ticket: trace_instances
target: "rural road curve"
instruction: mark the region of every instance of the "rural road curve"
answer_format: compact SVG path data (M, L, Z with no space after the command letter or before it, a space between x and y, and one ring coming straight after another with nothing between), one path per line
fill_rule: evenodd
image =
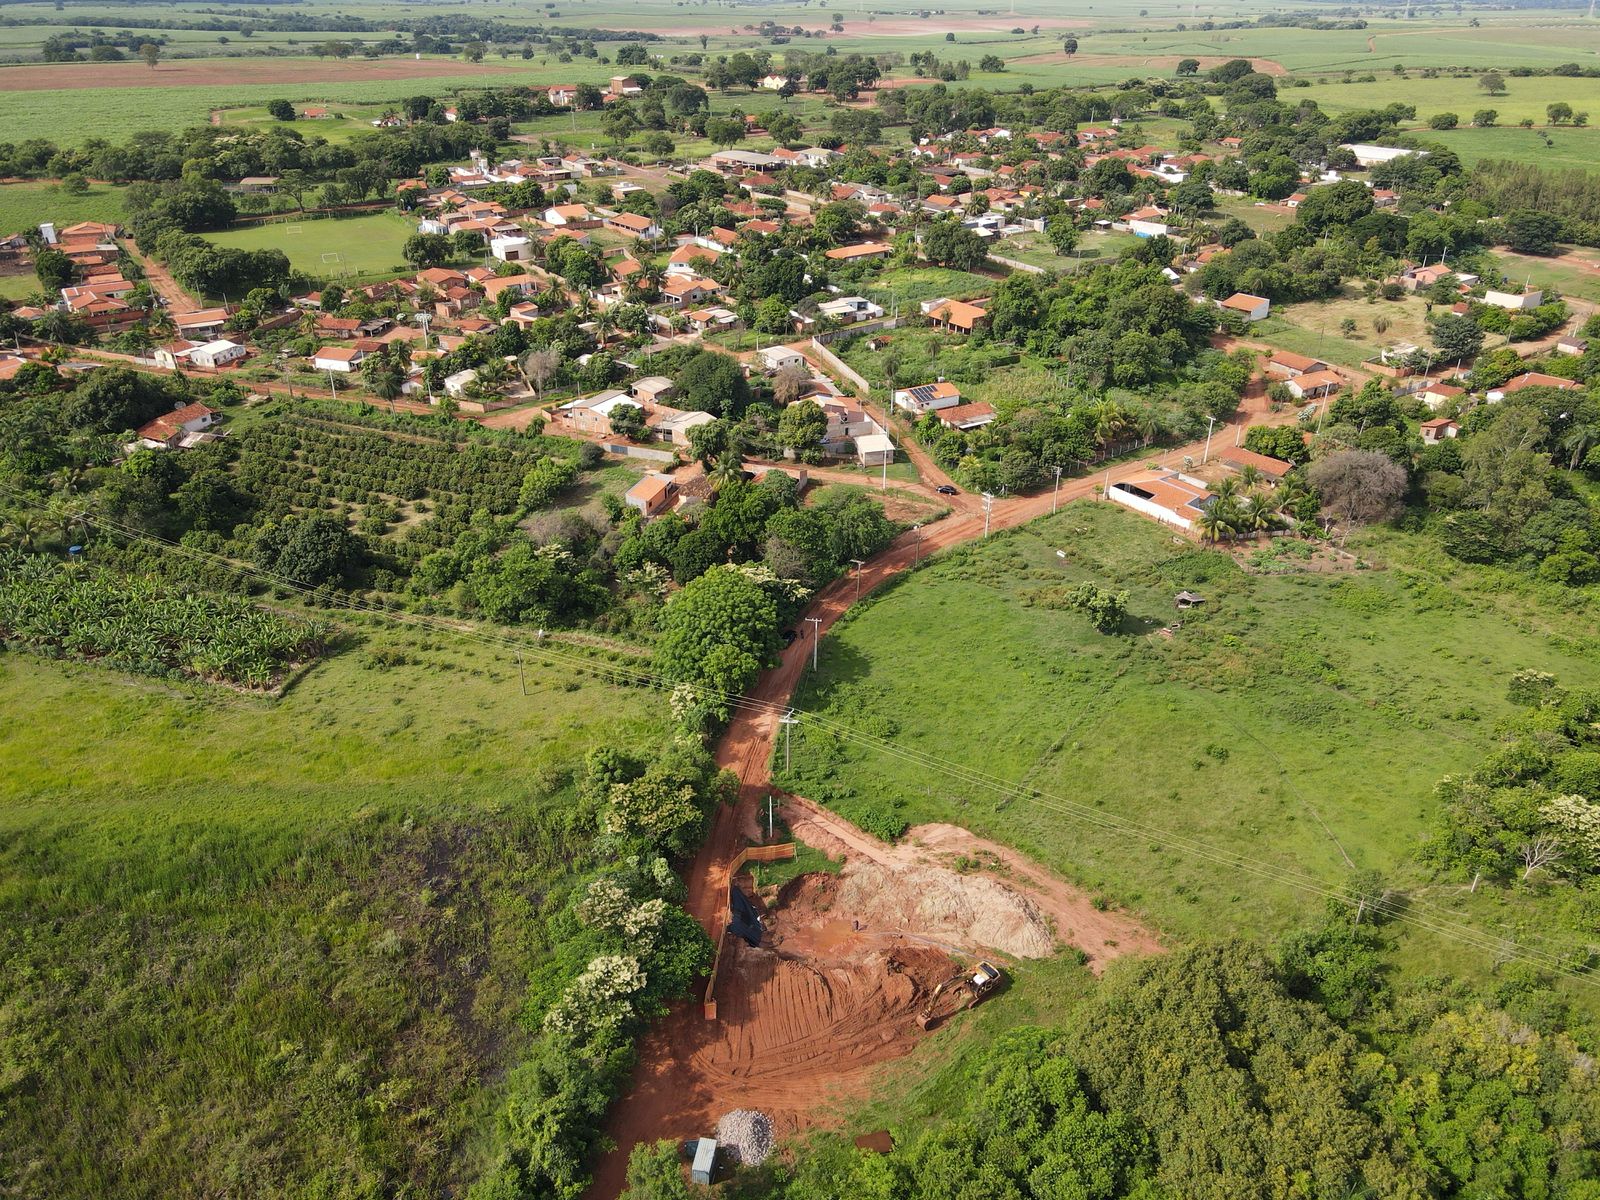
M783 651L778 665L761 675L718 743L716 763L738 775L740 786L738 804L717 809L711 831L688 872L686 908L713 939L720 936L724 922L731 863L748 842L771 781L770 760L780 726L779 719L810 663L812 644L810 635L800 637ZM863 597L924 558L985 536L982 511L957 512L916 532L904 533L860 570L859 590ZM1187 456L1199 460L1206 446L1203 440L1061 483L1059 498L1048 493L995 501L991 515L991 531L1013 528L1050 513L1055 505L1092 498L1097 488L1142 474L1151 458L1173 468ZM631 1117L627 1094L614 1105L607 1128L615 1147L599 1159L586 1200L611 1200L624 1190L627 1159L634 1145L659 1135ZM820 591L795 626L805 631L813 618L820 621L819 634L825 634L856 600L858 581L847 574ZM1242 424L1292 424L1297 414L1293 406L1273 415L1262 398L1248 400L1230 423L1216 429L1211 444L1216 451L1228 446ZM704 1018L697 1003L677 1006L663 1023L701 1022ZM654 1069L643 1053L632 1077L631 1095ZM676 1038L655 1039L653 1045L671 1044Z

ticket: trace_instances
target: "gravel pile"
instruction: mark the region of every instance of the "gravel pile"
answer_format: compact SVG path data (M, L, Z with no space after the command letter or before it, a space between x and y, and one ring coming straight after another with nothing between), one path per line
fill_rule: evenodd
M767 1115L755 1110L740 1109L729 1112L720 1119L716 1133L719 1150L725 1150L732 1159L745 1166L760 1165L774 1150L774 1140L771 1120Z

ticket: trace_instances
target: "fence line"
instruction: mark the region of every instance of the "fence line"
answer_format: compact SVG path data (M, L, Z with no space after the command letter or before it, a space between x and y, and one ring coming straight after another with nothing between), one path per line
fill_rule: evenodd
M748 847L734 859L727 872L727 880L730 885L748 862L768 862L793 860L796 856L796 845L792 842L775 845ZM717 1020L717 1006L715 990L719 975L723 951L728 939L728 922L724 919L722 930L717 938L713 966L707 983L703 1005L703 1013L706 1020Z
M1047 273L1045 268L1017 260L990 253L987 258L991 261L1021 272L1033 274L1043 274Z

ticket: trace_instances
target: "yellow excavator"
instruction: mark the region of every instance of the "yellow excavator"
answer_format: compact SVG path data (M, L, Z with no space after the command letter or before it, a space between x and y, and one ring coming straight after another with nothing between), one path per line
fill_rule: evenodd
M992 992L1003 978L1002 970L987 961L980 961L975 967L956 974L940 983L929 995L917 1017L917 1023L921 1029L928 1030L941 1021L964 1009L974 1006Z

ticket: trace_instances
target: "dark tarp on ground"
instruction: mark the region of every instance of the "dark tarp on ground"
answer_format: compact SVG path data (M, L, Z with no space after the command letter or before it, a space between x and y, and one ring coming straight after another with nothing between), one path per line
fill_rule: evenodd
M729 883L729 903L730 915L729 930L753 947L759 946L762 938L762 923L759 915L747 896L736 883Z

